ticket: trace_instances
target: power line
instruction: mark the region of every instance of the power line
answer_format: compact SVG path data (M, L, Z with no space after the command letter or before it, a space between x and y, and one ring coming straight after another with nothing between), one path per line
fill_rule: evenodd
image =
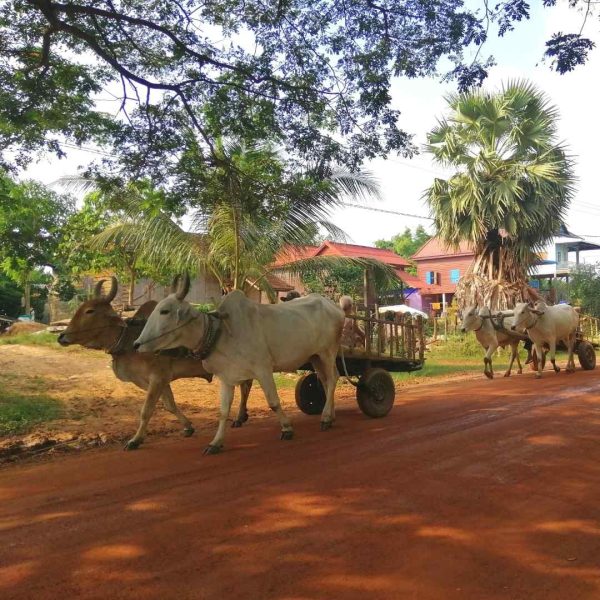
M349 207L357 208L370 211L391 214L407 217L430 220L433 221L434 219L426 216L418 215L391 210L362 205L344 202L343 205Z

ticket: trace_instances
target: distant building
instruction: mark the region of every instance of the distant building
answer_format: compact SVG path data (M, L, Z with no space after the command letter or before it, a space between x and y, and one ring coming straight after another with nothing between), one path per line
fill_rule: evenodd
M474 258L474 253L469 243L462 241L458 249L450 248L437 237L432 237L411 257L417 266L417 276L420 288L417 296L414 301L414 307L429 313L441 313L452 303L459 279L468 272Z
M530 284L533 288L541 288L544 280L563 279L568 281L569 277L582 263L581 253L593 250L600 250L600 245L573 234L563 225L556 236L546 247L540 255L540 259L533 269Z

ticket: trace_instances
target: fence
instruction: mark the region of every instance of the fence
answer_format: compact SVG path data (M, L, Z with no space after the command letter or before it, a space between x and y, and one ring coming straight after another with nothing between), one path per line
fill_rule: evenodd
M581 315L580 320L580 327L584 338L594 344L600 344L600 319L586 315Z

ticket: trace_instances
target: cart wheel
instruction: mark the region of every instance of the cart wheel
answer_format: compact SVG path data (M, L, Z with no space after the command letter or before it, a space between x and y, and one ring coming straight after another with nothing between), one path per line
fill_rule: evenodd
M585 370L593 370L596 365L596 357L595 350L593 346L590 342L584 341L580 341L577 347L577 353L581 367Z
M322 384L319 380L317 374L313 372L309 372L301 377L298 381L295 388L295 398L298 408L304 413L308 415L316 415L321 414L326 402L325 392Z
M531 370L537 372L538 370L538 361L537 354L534 347L533 347L532 352L532 360L529 364ZM547 354L546 350L543 351L542 364L542 371L545 367L546 359L546 354Z
M389 413L393 406L395 398L395 387L394 382L391 376L385 369L379 368L371 368L366 370L360 378L357 389L357 402L362 412L368 416L375 418L384 417Z

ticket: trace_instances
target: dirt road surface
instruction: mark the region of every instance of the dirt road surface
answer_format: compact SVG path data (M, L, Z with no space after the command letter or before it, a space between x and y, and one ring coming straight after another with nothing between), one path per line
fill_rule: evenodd
M377 421L364 417L347 397L340 400L335 428L320 433L317 419L293 413L297 438L288 442L279 441L275 418L259 419L229 433L226 452L216 456L201 456L206 437L158 440L131 454L110 447L58 458L46 463L10 465L0 473L0 595L2 599L110 598L222 600L543 599L600 599L600 372L578 372L574 375L546 373L541 383L528 374L519 377L418 387L403 393L389 417Z

